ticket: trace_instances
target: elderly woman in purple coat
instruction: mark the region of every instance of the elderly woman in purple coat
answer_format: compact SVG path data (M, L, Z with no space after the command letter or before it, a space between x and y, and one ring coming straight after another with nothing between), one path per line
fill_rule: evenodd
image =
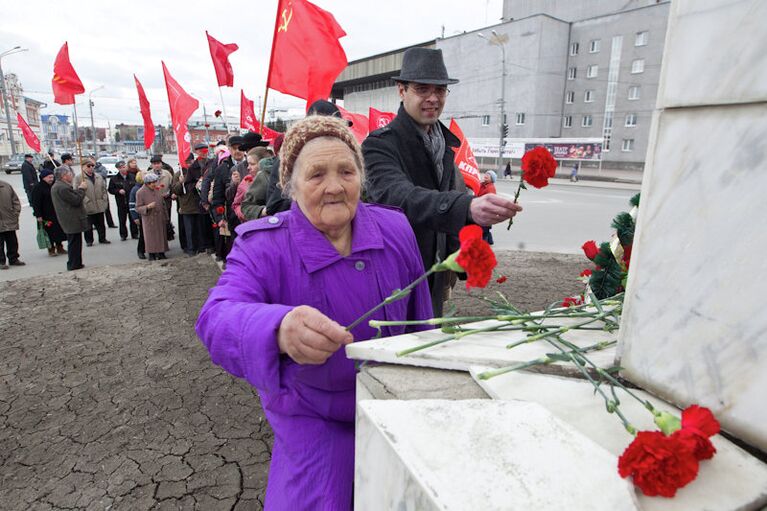
M372 338L376 332L363 321L349 332L344 328L396 290L404 287L424 273L414 234L405 216L397 210L360 202L365 167L359 145L343 120L331 117L310 116L296 124L287 134L280 154L280 182L285 195L293 199L291 210L240 225L237 240L227 259L227 267L201 310L195 329L215 363L256 387L275 436L265 503L268 510L347 510L352 508L354 453L355 375L354 362L346 358L343 347L350 342ZM379 309L370 319L402 320L431 318L430 295L425 281L406 298ZM386 336L404 333L405 327L383 329Z

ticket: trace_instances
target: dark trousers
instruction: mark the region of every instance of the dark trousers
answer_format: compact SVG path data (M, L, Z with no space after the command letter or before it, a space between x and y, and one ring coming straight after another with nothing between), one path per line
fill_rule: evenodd
M178 218L177 220L178 226L179 242L181 247L183 251L188 252L186 251L196 250L195 246L188 243L188 237L186 233L186 224L184 218L183 220L184 215L177 213Z
M142 226L139 219L139 223L137 225L134 220L133 224L137 226L139 236L137 246L137 254L145 254L145 243Z
M129 209L127 203L125 204L118 202L117 205L119 233L122 239L127 238L128 234L128 225L132 239L138 237L138 230L136 225L129 217Z
M105 215L107 225L111 228L116 227L113 219L111 213L109 201L107 201L107 208L104 213Z
M6 253L7 255L7 259L9 263L13 263L19 259L18 248L18 239L15 231L6 231L4 232L0 232L0 264L6 264Z
M88 214L88 221L89 229L84 232L85 241L89 244L92 244L94 240L93 231L94 226L99 236L99 242L103 242L106 241L106 227L104 221L104 213Z
M180 232L180 240L184 239L186 243L182 247L187 252L200 252L205 250L206 246L204 235L204 229L207 215L197 214L181 214Z
M76 233L74 234L67 234L67 251L68 255L67 266L67 270L73 270L82 266L82 233Z

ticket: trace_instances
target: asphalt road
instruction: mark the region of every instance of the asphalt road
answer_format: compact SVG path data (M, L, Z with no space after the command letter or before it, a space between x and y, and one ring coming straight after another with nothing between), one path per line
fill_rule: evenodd
M579 253L583 242L592 239L599 241L608 239L612 233L610 223L616 213L629 210L628 200L638 191L639 186L589 181L574 183L558 180L546 188L523 190L519 201L525 209L519 214L510 230L506 230L506 224L499 224L492 229L496 249L507 249L561 253ZM14 187L22 203L19 232L20 257L27 265L0 271L0 281L10 280L65 271L66 265L66 256L49 257L46 250L38 250L36 242L36 224L22 187L21 175L17 172L10 175L2 173L0 177ZM120 241L118 229L107 229L107 238L113 243L83 248L83 260L86 267L93 267L128 263L137 261L135 240ZM518 182L502 180L497 183L498 192L513 195ZM170 242L168 257L184 257L177 240ZM117 210L114 197L110 195L112 214L116 221ZM148 161L139 161L140 168L148 167ZM178 224L174 204L173 223Z

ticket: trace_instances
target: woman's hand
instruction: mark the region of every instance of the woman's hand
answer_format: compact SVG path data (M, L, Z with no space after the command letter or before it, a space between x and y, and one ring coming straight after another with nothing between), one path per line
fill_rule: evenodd
M278 333L278 344L281 352L286 354L299 364L322 364L334 353L343 346L353 342L353 336L340 325L326 316L316 309L308 306L299 306L294 309L283 318Z
M152 202L148 204L147 203L146 208L149 210L154 209L154 208L156 204L155 202Z

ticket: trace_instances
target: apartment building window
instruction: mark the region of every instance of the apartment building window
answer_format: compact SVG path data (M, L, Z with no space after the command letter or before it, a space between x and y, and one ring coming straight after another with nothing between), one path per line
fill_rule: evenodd
M590 47L589 52L592 53L596 53L600 52L601 46L601 40L597 39L598 40L592 40L590 43Z
M575 42L577 43L572 43L570 46L570 56L574 56L578 55L579 49L579 43Z
M591 127L593 124L593 119L591 115L584 115L582 118L582 122L581 126L584 127Z
M519 126L524 125L525 123L525 113L516 113L516 125Z
M589 65L587 69L587 78L594 78L598 76L598 70L599 66L597 65Z
M641 32L636 33L635 41L635 45L636 47L648 45L648 35L649 35L648 31L643 31Z
M566 128L571 128L572 126L572 116L570 115L566 116L564 116L563 121L563 127Z
M566 103L569 104L573 104L574 102L575 96L575 92L573 91L567 91L566 94Z
M625 127L636 127L637 125L637 114L633 113L631 113L626 115L625 122Z
M481 117L481 125L484 126L489 126L490 122L490 115L484 115L482 116Z
M585 103L589 103L594 101L594 90L586 90L584 94L584 101Z
M645 59L637 59L633 61L632 60L632 64L631 73L634 74L642 73L644 70Z
M622 151L627 152L633 151L634 147L634 139L623 139L622 144Z
M613 127L613 119L612 115L610 115L605 118L604 127L609 129Z
M638 86L630 86L628 90L628 100L638 100L640 97L640 87Z
M576 69L576 67L570 67L568 70L568 80L573 80L575 79L577 74Z

